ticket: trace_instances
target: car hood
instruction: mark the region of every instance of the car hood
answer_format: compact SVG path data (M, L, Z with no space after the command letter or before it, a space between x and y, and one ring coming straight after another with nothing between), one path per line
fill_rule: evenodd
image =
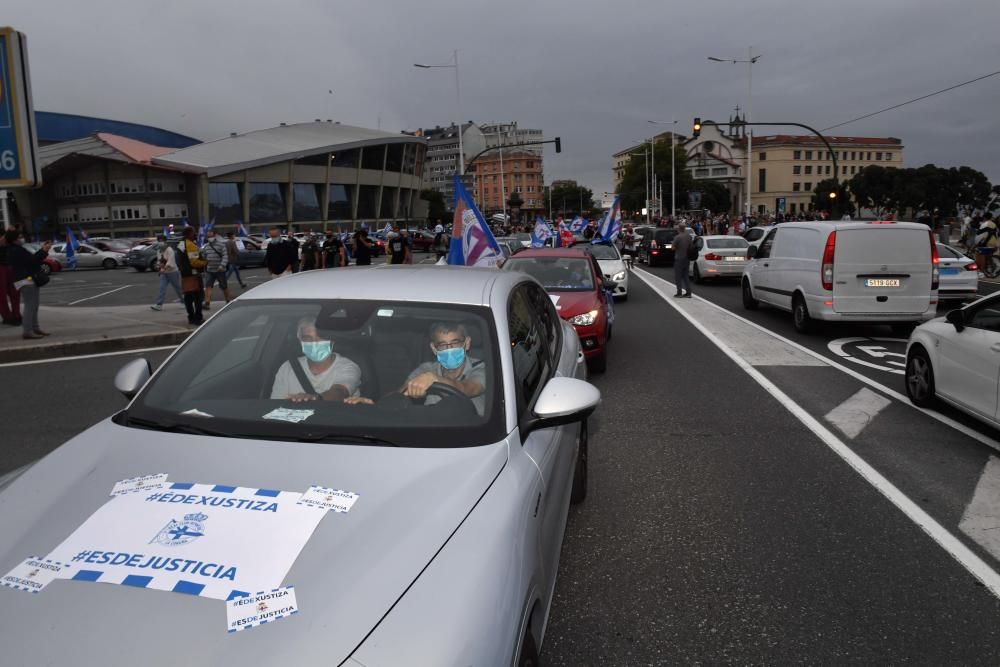
M612 260L597 260L600 270L605 276L609 278L620 272L625 272L625 266L622 260L616 259Z
M549 290L550 296L555 304L560 317L566 319L585 312L599 308L597 298L595 293L590 291L560 292Z
M6 649L9 664L120 664L126 660L148 665L243 663L255 665L310 661L314 664L338 664L345 660L430 562L496 478L508 458L507 440L484 447L452 449L418 449L275 442L172 434L121 427L106 419L44 458L0 492L0 575L30 556L47 555L107 500L116 481L144 474L168 472L170 481L189 481L297 491L318 483L356 492L361 496L349 513L324 516L282 583L295 586L299 615L231 635L226 632L226 603L220 600L111 584L58 580L36 595L0 587L0 625L8 638L19 638Z

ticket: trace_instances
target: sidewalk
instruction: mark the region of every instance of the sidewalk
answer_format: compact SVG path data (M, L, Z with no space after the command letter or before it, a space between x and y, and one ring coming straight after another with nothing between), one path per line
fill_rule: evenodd
M39 320L41 328L52 335L39 340L24 340L20 326L0 326L0 363L23 361L124 350L135 348L175 345L184 340L194 328L187 325L185 309L181 304L165 304L162 311L152 311L148 305L136 305L97 307L40 307Z

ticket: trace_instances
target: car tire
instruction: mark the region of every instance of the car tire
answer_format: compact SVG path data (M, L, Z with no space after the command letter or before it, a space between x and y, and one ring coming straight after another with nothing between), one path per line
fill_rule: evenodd
M156 258L155 258L150 261L150 262L147 269L153 272L157 271L158 267L158 262Z
M907 394L913 404L919 407L933 407L936 402L936 392L932 365L926 352L921 347L916 346L911 351L907 359L905 374L905 382Z
M808 312L808 308L804 299L801 294L797 293L793 296L792 307L794 329L801 334L807 334L811 333L814 327L814 323Z
M523 640L517 662L518 667L538 667L539 663L538 649L532 633L530 629L528 629Z
M596 373L603 373L606 371L607 361L607 353L604 349L599 356L595 356L588 360L590 370Z
M744 280L742 283L742 301L744 309L749 310L757 310L760 304L760 302L753 295L752 289L748 280Z
M571 499L571 504L578 504L584 501L586 497L588 488L588 449L589 435L588 424L585 419L581 425L579 447L572 484Z
M698 266L695 262L693 269L693 276L695 284L704 284L704 279L701 274Z
M112 270L117 268L117 263L114 259L108 258L102 262L103 269L108 270Z

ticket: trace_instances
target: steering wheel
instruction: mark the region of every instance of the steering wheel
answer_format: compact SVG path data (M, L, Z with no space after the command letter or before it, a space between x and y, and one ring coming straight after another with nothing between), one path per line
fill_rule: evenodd
M435 395L441 398L441 404L458 398L464 412L470 410L474 413L479 414L472 399L460 390L450 385L438 382L434 382L427 390L425 396Z

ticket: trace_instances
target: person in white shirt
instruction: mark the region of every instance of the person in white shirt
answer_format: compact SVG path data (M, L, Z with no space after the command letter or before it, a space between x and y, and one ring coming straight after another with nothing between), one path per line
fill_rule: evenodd
M183 295L180 288L180 274L176 261L175 250L167 241L165 236L158 234L157 263L159 270L159 293L155 304L150 308L157 311L161 310L166 297L167 285L172 286L178 298L179 302L183 303Z
M296 402L319 400L340 401L358 395L361 381L361 368L349 359L332 351L333 341L320 335L314 319L306 318L299 321L297 334L304 354L294 362L299 364L304 376L312 386L304 388L289 360L283 363L275 375L271 392L271 399L286 399Z

